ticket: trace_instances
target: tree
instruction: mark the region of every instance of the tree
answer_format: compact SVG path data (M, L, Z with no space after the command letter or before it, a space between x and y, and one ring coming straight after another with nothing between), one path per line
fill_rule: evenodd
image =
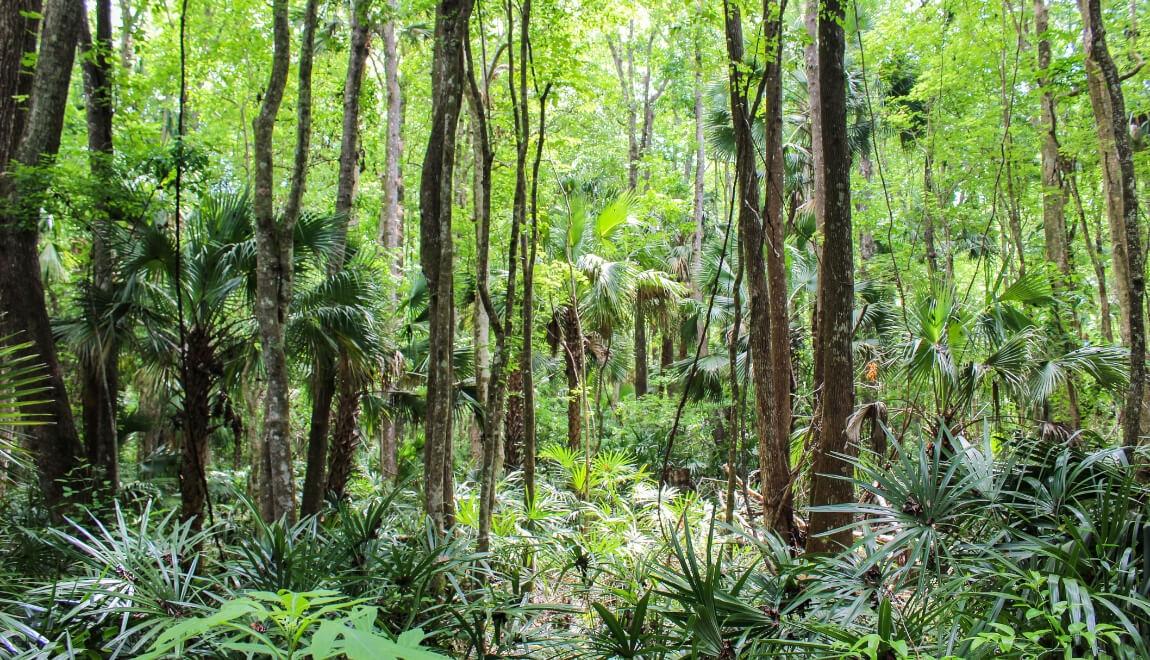
M354 424L358 407L358 385L346 352L341 350L335 361L323 357L317 364L313 386L311 424L309 430L306 471L301 504L301 516L313 515L319 511L325 489L342 495L355 446ZM350 41L347 72L343 92L342 123L335 211L338 218L337 244L328 268L330 276L342 272L348 257L348 228L353 222L354 204L358 180L360 117L360 98L369 49L371 24L367 15L372 0L356 0L350 11ZM339 379L339 440L332 445L331 463L334 470L326 474L331 410L336 390L337 368Z
M39 48L31 77L23 70L24 54L35 50L36 2L6 2L0 12L0 124L4 131L0 136L0 245L0 336L16 336L17 341L28 341L38 361L45 366L46 392L34 395L42 402L29 406L28 413L50 422L28 430L35 455L43 501L56 512L65 499L65 483L78 466L79 442L45 304L45 296L37 250L41 202L48 183L41 169L50 166L59 150L70 81L83 10L80 0L45 0L41 12Z
M85 86L90 170L98 189L97 216L92 233L90 294L88 301L110 297L113 285L113 259L106 242L107 225L115 220L118 213L114 196L118 188L112 184L113 132L113 54L111 0L95 0L96 33L93 41L86 18L80 22L82 60ZM95 476L98 487L105 484L113 494L117 489L119 478L117 423L116 409L119 389L118 338L115 333L97 333L99 341L80 356L83 421L88 463L99 472Z
M384 195L379 226L379 244L390 252L392 277L398 278L403 272L403 240L404 235L402 161L403 143L403 95L399 77L400 60L396 35L395 15L398 10L398 0L388 0L389 19L381 27L382 34L387 101L385 149L385 165L382 180ZM388 476L397 476L396 457L399 423L393 416L387 415L381 424L380 457L381 470ZM395 354L382 365L384 389L390 387L398 375L394 366L399 356ZM399 296L392 294L392 302L397 304Z
M420 188L420 259L429 294L429 355L424 450L424 493L426 511L438 531L445 531L454 523L452 430L454 306L452 209L455 154L455 141L465 82L464 49L473 0L439 0L436 10L432 73L431 128L423 163Z
M290 386L285 346L285 327L290 308L293 270L292 236L300 212L310 138L311 106L311 74L316 16L316 0L308 0L300 60L297 135L290 189L282 214L277 219L274 207L274 158L272 142L276 117L284 95L290 58L290 34L287 0L276 0L273 4L273 53L271 73L259 114L254 123L256 162L255 207L257 259L257 289L256 312L267 382L262 445L264 480L262 514L267 521L285 518L290 522L296 515L290 432Z
M1130 349L1130 386L1123 411L1123 444L1130 449L1137 446L1140 438L1145 372L1145 323L1143 305L1145 282L1145 264L1138 218L1138 205L1133 155L1128 131L1126 110L1120 77L1108 48L1099 0L1079 0L1079 9L1082 17L1088 90L1096 124L1103 183L1114 258L1114 272L1120 309L1122 337Z
M823 369L817 423L818 443L812 468L810 501L813 507L853 502L853 488L849 479L852 473L851 463L845 459L854 450L846 429L854 404L853 359L853 240L851 216L851 156L847 135L844 6L839 0L824 0L818 23L818 69L824 184L817 212L824 234L818 284L822 309L815 349ZM811 513L807 545L808 551L816 552L850 546L851 531L839 529L850 522L850 514L815 509Z
M778 176L781 165L781 110L777 110L781 80L781 13L763 15L768 22L768 43L772 44L774 62L770 64L762 84L758 86L748 74L745 58L741 17L738 7L725 4L726 42L729 60L730 102L735 149L735 172L737 188L739 247L749 295L749 338L754 386L756 431L758 435L764 500L764 519L768 527L789 533L791 525L790 507L789 432L789 414L787 433L778 438L778 418L780 413L772 390L775 381L773 370L781 368L782 364L772 361L771 295L763 249L781 249L781 245L768 247L765 224L773 221L763 218L757 153L753 126L765 89L770 96L766 102L775 107L779 118L769 120L767 125L776 127L776 141L768 149L768 201L768 213L775 213L773 222L777 225L781 219L783 188ZM781 7L764 5L764 12L773 12Z

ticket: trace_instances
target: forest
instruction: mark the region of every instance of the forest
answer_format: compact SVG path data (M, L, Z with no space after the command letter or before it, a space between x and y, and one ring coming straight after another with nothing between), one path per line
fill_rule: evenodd
M839 658L843 659L1150 658L1150 390L1146 365L1146 243L1150 222L1150 2L1125 0L0 0L0 658L571 659Z

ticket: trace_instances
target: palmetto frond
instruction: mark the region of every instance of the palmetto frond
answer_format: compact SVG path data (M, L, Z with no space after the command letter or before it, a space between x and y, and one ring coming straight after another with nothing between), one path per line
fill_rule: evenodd
M636 272L633 264L628 261L610 261L596 254L581 255L575 266L582 273L588 284L581 297L580 310L584 326L589 329L594 329L604 336L609 336L617 326L626 323L633 313L636 289Z

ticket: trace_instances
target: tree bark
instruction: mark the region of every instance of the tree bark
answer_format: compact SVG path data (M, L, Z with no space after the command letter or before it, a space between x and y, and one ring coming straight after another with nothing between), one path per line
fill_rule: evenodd
M338 500L345 498L347 485L354 468L356 451L359 445L360 437L358 427L358 419L359 405L362 393L362 384L348 358L344 355L339 362L338 398L329 464L327 472L326 492Z
M701 280L703 252L703 241L705 233L705 178L706 172L705 115L702 47L700 41L700 36L696 34L695 44L694 93L695 165L693 187L693 210L694 232L692 238L692 294L696 302L701 304L703 300L703 292ZM703 0L698 0L696 6L697 20L703 21ZM705 326L705 319L700 318L697 322L697 332L701 334ZM707 342L703 341L701 345L701 355L705 355L708 349Z
M1138 218L1138 205L1132 147L1126 125L1126 108L1119 75L1108 48L1101 16L1100 0L1078 0L1084 26L1085 60L1088 88L1097 128L1108 219L1110 225L1116 286L1121 310L1121 328L1123 339L1130 349L1130 385L1122 416L1124 445L1131 449L1139 444L1145 372L1145 323L1143 311L1145 268Z
M465 82L464 49L473 0L438 0L436 11L432 72L432 94L430 132L421 175L420 198L420 258L429 293L429 345L424 457L425 501L426 511L437 531L444 532L454 524L452 425L454 379L452 359L454 334L454 313L452 203L457 126Z
M50 165L58 152L83 7L79 0L47 0L43 2L41 36L34 74L29 77L22 69L22 55L36 49L34 12L42 11L40 2L6 2L0 12L0 126L4 130L0 137L0 200L4 200L0 212L0 336L17 335L14 340L32 342L30 350L45 369L46 391L37 393L31 398L45 401L24 407L24 411L45 423L26 430L35 458L43 501L58 515L65 498L65 483L74 477L80 446L46 307L37 247L40 201L46 186L46 176L19 174L18 168L36 168Z
M404 110L403 95L399 77L400 58L396 36L396 23L393 17L382 26L382 34L387 102L385 165L382 183L384 197L381 213L379 242L388 251L392 276L397 281L402 277L404 265L403 242L404 233L402 164L403 138L402 134ZM399 437L399 419L387 414L381 422L380 437L380 459L381 471L393 478L398 475L397 456ZM401 373L396 363L403 358L394 354L383 366L383 387L387 392ZM398 305L398 288L393 286L388 294L392 305ZM398 0L388 0L389 15L394 16L398 10Z
M1098 289L1100 328L1103 338L1109 343L1113 343L1112 313L1107 285L1107 277L1105 263L1103 259L1103 237L1100 219L1096 217L1094 233L1090 229L1077 185L1077 177L1071 167L1065 174L1069 192L1074 201L1079 227L1087 253L1094 271Z
M284 95L290 61L290 32L287 0L275 0L273 4L273 52L271 73L260 110L253 127L256 165L254 206L257 257L256 316L266 377L266 391L264 405L264 430L262 443L263 515L269 521L284 519L293 524L296 515L290 429L290 386L285 351L284 330L289 309L292 283L292 239L303 187L302 175L306 166L307 143L310 133L310 85L311 49L307 39L314 34L314 0L309 0L310 36L306 27L300 65L300 92L296 150L291 191L281 218L276 218L274 206L274 167L273 136L276 117Z
M185 367L184 371L183 432L179 477L181 500L181 520L191 521L192 528L197 530L203 527L204 514L209 495L206 482L211 411L210 402L213 374L217 371L210 339L201 328L194 327L186 334Z
M539 172L542 159L545 136L547 99L550 88L549 84L538 98L539 110L538 130L535 155L532 169L530 199L530 233L524 231L521 236L524 243L522 248L524 291L521 309L523 342L520 354L519 369L522 379L523 405L523 434L522 463L524 475L526 506L531 508L535 501L535 488L536 432L533 366L534 306L534 285L533 278L538 246L538 192Z
M366 14L370 7L371 0L357 0L351 9L350 44L343 96L343 108L336 202L335 209L339 224L336 235L336 246L328 264L328 274L333 277L342 271L345 265L348 228L353 224L354 201L358 182L360 98L370 39L370 27ZM311 423L308 440L307 460L301 505L301 517L318 513L323 501L325 483L333 483L325 472L327 460L330 419L336 385L335 363L344 364L349 358L342 347L338 356L318 354L313 389ZM345 396L341 390L340 403L358 405L359 396ZM356 420L357 410L340 410L340 419Z
M787 274L783 209L786 192L782 108L784 102L782 81L783 35L782 19L786 6L785 0L764 0L763 11L766 22L767 43L774 43L774 57L767 62L765 74L767 146L766 163L766 211L764 215L766 250L770 366L770 413L767 420L770 425L767 455L760 457L762 474L770 476L769 488L764 475L764 515L766 524L786 537L793 537L793 494L790 476L790 433L792 420L791 395L791 364Z
M740 13L737 7L727 5L726 10L726 43L729 59L731 113L735 138L739 244L749 297L748 334L754 395L756 431L759 439L760 475L764 497L764 522L768 527L786 533L790 531L790 516L784 516L783 504L790 499L784 494L789 488L789 450L779 453L780 439L775 434L777 427L772 375L771 300L763 251L766 244L766 233L761 214L761 196L756 151L753 136L753 124L763 91L781 89L780 71L777 61L770 63L762 86L756 86L745 74L743 34ZM779 34L779 22L769 14L769 3L764 3L769 43ZM771 209L781 208L781 182L774 180L780 189L767 191L768 196L774 196Z
M819 441L812 470L810 503L814 507L853 501L853 488L849 479L852 474L851 464L839 456L849 455L855 451L845 429L854 404L852 341L853 327L853 250L850 189L851 159L847 135L844 12L842 0L825 0L818 21L818 69L822 126L822 146L825 195L819 207L825 238L819 276L823 313L816 350L821 356L825 377L822 382L821 415L817 421ZM813 553L850 546L851 530L827 533L851 522L851 515L842 513L811 512L807 549Z
M108 228L116 219L116 201L108 197L113 189L111 163L113 156L113 97L112 93L113 55L111 0L95 0L96 33L93 41L86 19L81 21L81 47L84 55L81 59L84 75L90 171L99 188L92 234L90 288L97 297L105 300L111 295L113 286L113 257L105 239ZM95 479L97 487L114 494L118 486L119 476L116 410L119 387L118 355L119 344L114 327L101 333L96 351L79 355L84 434L88 461L97 472ZM92 308L89 313L95 323L98 311Z

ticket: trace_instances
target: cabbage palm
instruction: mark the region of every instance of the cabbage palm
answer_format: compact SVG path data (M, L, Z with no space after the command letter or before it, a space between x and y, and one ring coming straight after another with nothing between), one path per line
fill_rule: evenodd
M1035 322L1024 310L1024 306L1037 307L1050 302L1050 284L1039 276L1028 275L987 300L981 307L960 301L952 287L937 283L921 293L910 311L908 327L896 349L900 356L896 358L911 390L929 393L933 426L955 428L971 421L980 405L989 400L994 418L999 419L1002 396L1011 397L1022 415L1034 412L1042 418L1051 394L1072 376L1091 376L1102 388L1113 389L1125 383L1124 351L1116 347L1068 347L1045 336Z
M141 331L132 338L148 369L156 370L176 394L183 434L180 480L183 519L202 519L207 497L205 474L208 440L224 403L223 379L231 364L245 357L253 347L254 327L248 308L255 290L255 249L250 201L246 193L221 193L205 197L185 222L181 244L166 224L139 221L118 232L117 249L122 256L122 286L118 294L126 313ZM334 225L326 215L304 214L295 228L295 267L301 271L318 266L334 245Z
M615 259L607 255L625 227L638 224L632 217L636 203L634 194L628 191L613 197L598 213L592 214L593 199L584 190L573 190L568 193L566 213L552 229L550 247L565 263L569 272L570 299L556 309L548 325L548 339L553 349L563 352L569 394L568 413L568 442L570 447L579 447L582 430L583 408L582 398L578 393L585 380L586 356L590 353L599 364L606 364L611 351L615 332L629 323L641 323L643 314L635 314L638 309L660 313L675 307L686 295L686 288L666 272L658 269L643 269L631 253ZM642 346L635 345L635 351L644 350Z

